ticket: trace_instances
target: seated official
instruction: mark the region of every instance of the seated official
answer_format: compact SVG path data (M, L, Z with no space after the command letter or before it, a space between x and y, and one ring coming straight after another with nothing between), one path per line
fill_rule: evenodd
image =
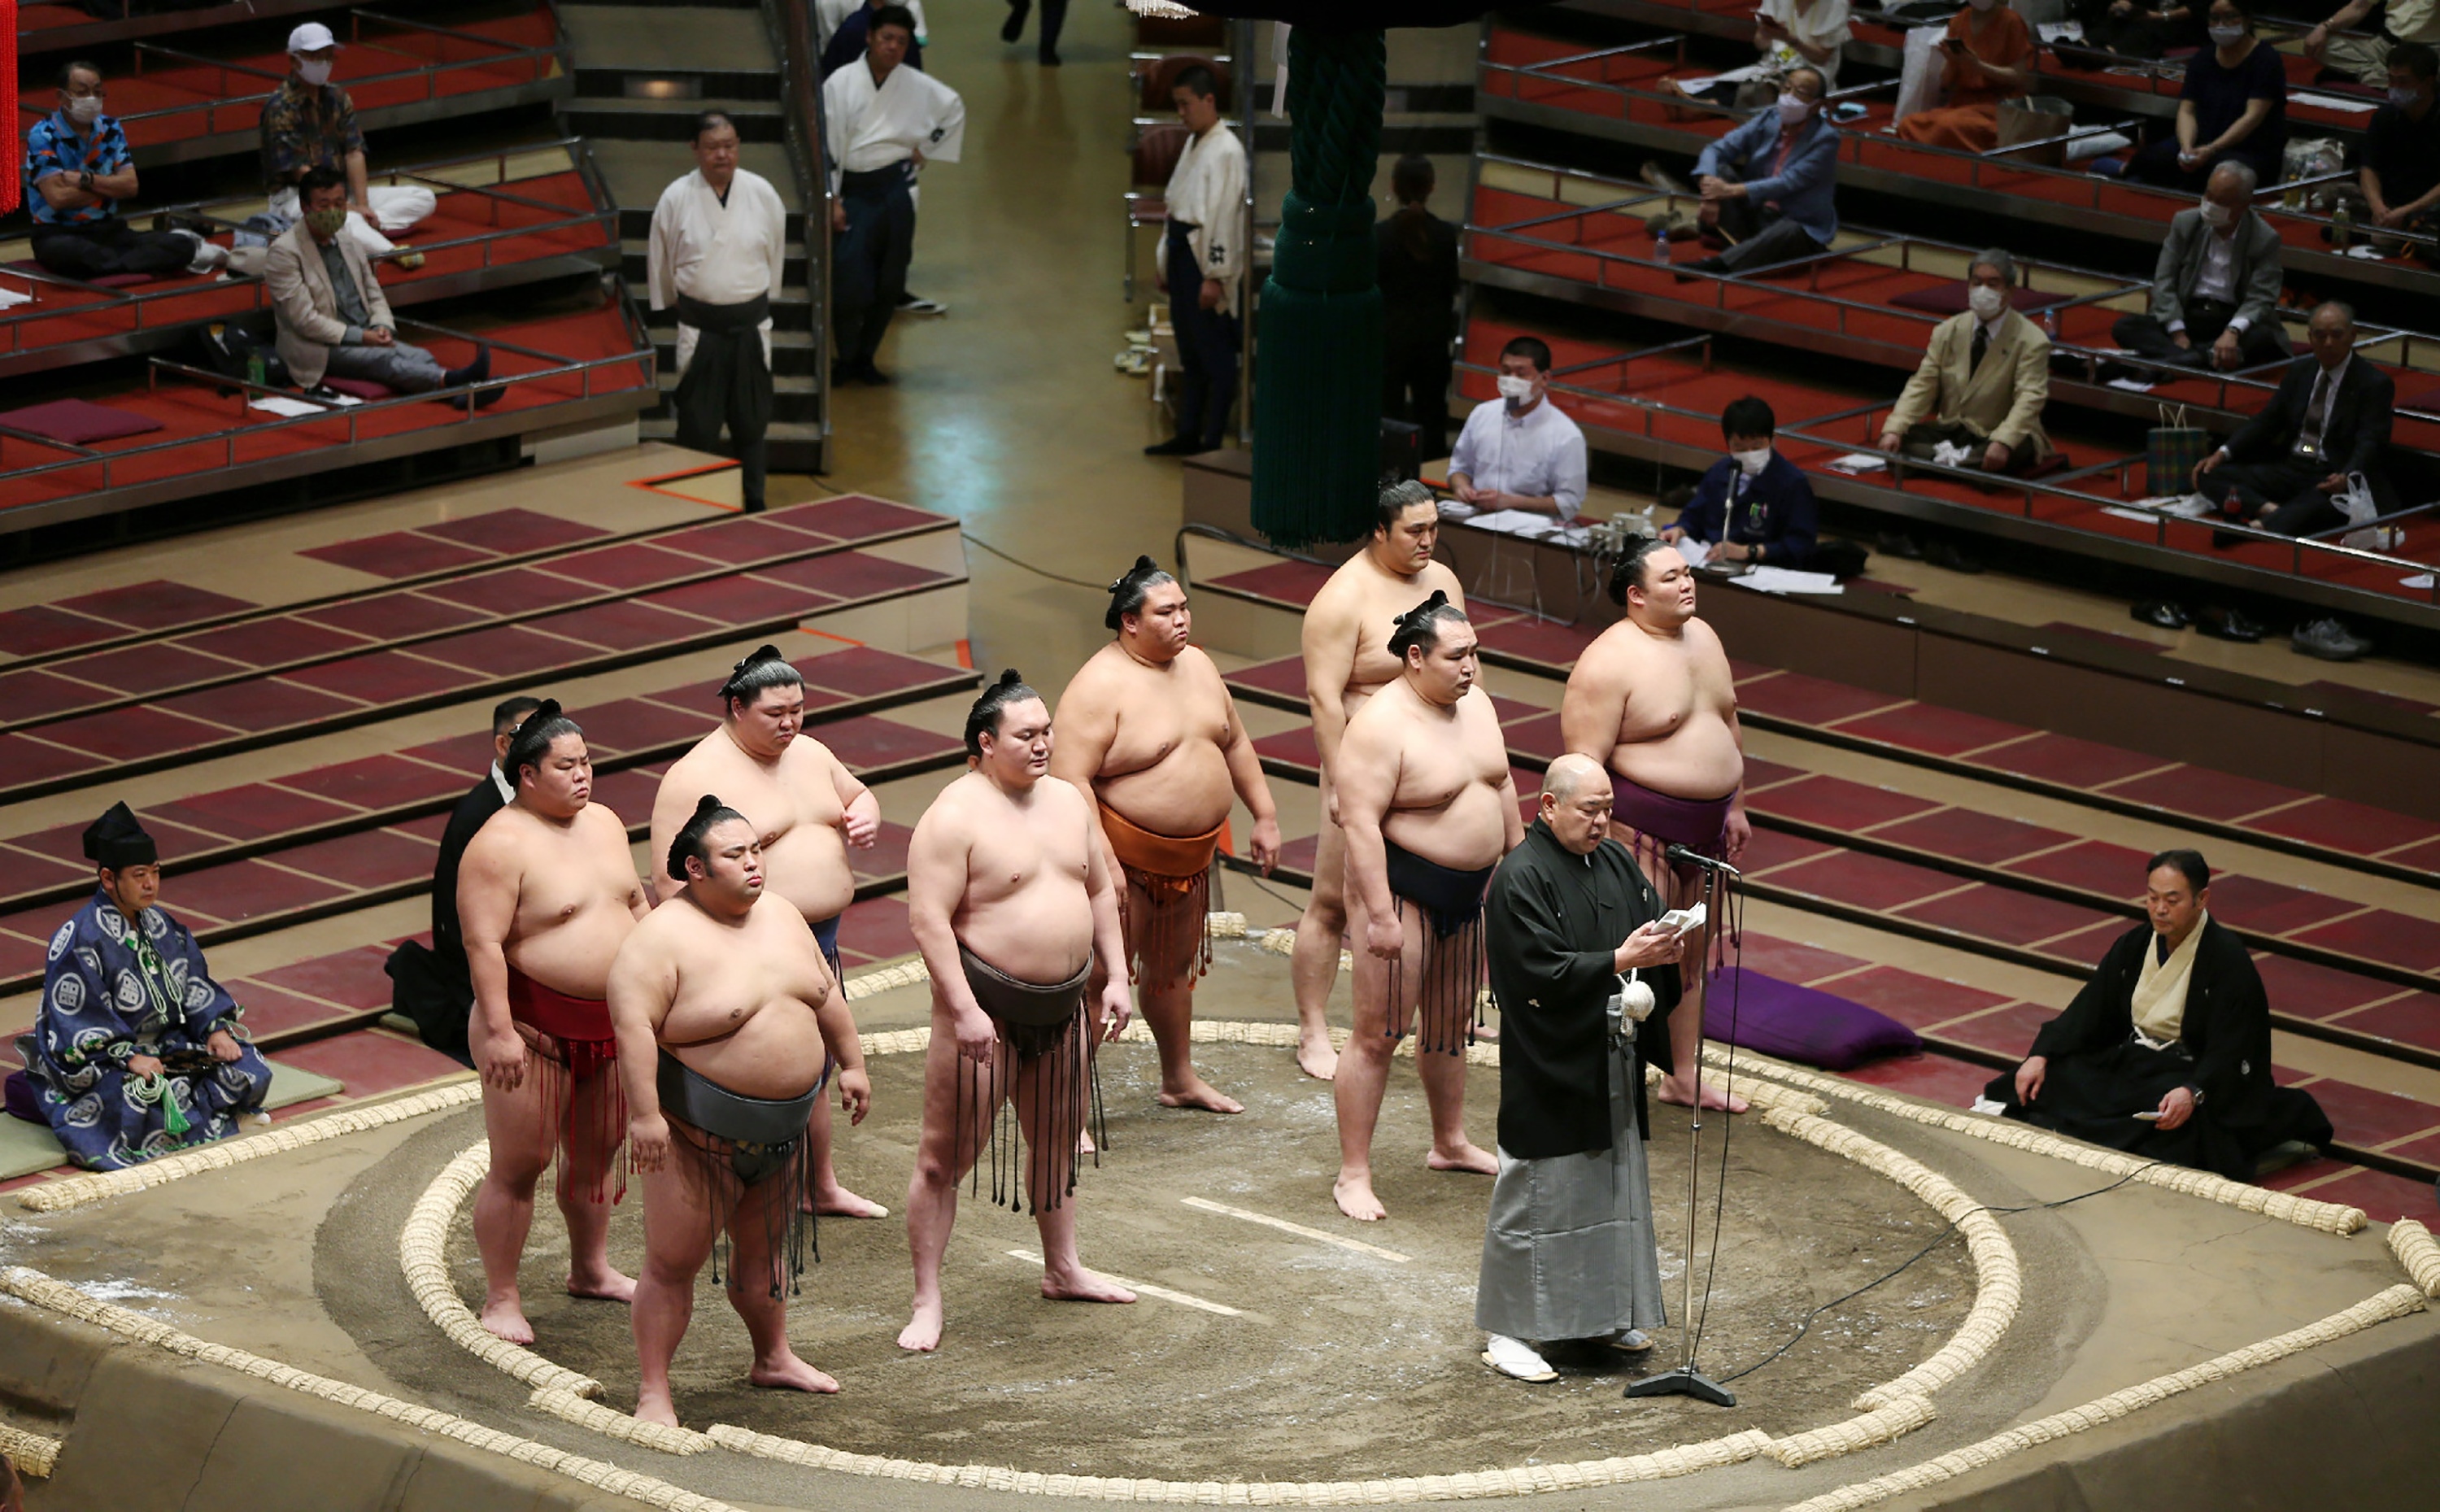
M1703 543L1709 549L1706 562L1749 562L1794 568L1804 568L1814 553L1818 511L1816 498L1803 472L1775 451L1775 415L1765 401L1749 395L1730 403L1722 412L1721 424L1729 455L1712 466L1697 483L1693 497L1676 522L1660 533L1663 541L1675 545L1686 540Z
M2151 360L2227 370L2285 360L2291 354L2278 311L2282 277L2280 235L2252 207L2257 180L2251 166L2231 160L2212 171L2201 205L2175 215L2158 260L2146 314L2121 316L2112 327L2118 346Z
M2041 1029L2025 1062L1993 1079L1982 1095L2011 1117L2142 1157L2251 1180L2259 1156L2290 1139L2326 1146L2333 1128L2307 1092L2274 1085L2270 1013L2264 985L2245 944L2208 913L2209 871L2198 852L2174 849L2149 858L2145 902L2148 920L2115 942L2067 1010Z
M1838 229L1833 192L1839 133L1821 114L1827 84L1821 69L1806 64L1787 73L1778 99L1728 135L1706 145L1696 163L1697 187L1702 198L1697 223L1735 240L1727 249L1691 264L1689 270L1715 274L1742 273L1817 254L1828 248Z
M100 71L90 63L71 62L58 73L57 109L27 130L23 176L26 203L31 219L30 239L34 259L48 271L78 280L118 275L165 275L183 271L206 272L225 261L225 251L197 237L175 232L136 230L120 218L118 204L138 194L138 178L126 135L117 119L103 113L105 91Z
M2336 498L2348 491L2350 474L2365 474L2384 514L2394 508L2383 468L2392 424L2395 387L2391 377L2353 352L2356 332L2352 308L2336 300L2317 306L2306 328L2312 352L2289 365L2272 400L2195 469L2195 488L2226 517L2283 535L2304 535L2334 528L2346 518Z
M1994 0L1972 0L1950 18L1940 46L1943 61L1942 105L1911 113L1896 124L1901 139L1965 152L1987 153L1996 147L1999 101L2027 95L2036 72L2036 45L2029 26L2014 9Z
M278 350L297 387L313 389L327 376L376 382L408 394L483 382L490 375L489 351L479 346L475 362L463 368L445 370L429 351L397 340L391 312L362 244L344 233L349 213L346 179L332 168L314 168L301 181L304 221L272 243L263 276L275 306ZM502 391L492 387L474 397L478 405L495 402Z
M2025 473L2054 450L2040 423L2049 393L2049 335L2010 307L2017 268L2010 253L1994 247L1978 255L1968 270L1968 311L1935 327L1924 357L1885 423L1878 449L1930 459L1941 443L1970 447L1973 454L1960 465L2013 474Z
M43 1114L74 1163L91 1170L114 1170L235 1133L242 1116L259 1112L271 1085L271 1071L249 1041L239 1006L212 978L190 932L157 906L161 878L155 843L122 802L84 830L83 853L97 866L98 891L53 938L33 1031L17 1043Z
M2400 44L2388 52L2387 76L2390 102L2374 112L2357 153L2359 183L2365 199L2365 225L2376 231L2369 239L2376 247L2391 251L2412 243L2377 234L2381 229L2440 235L2440 50L2419 41ZM2435 261L2432 247L2423 244L2414 249L2426 261ZM2440 18L2440 4L2431 13Z
M2259 181L2279 182L2288 135L2285 115L2288 83L2280 52L2256 38L2251 11L2236 0L2214 0L2206 15L2210 45L2187 61L2172 134L2157 137L2138 152L2126 169L2126 177L2162 187L2201 191L2208 173L2224 160L2242 161L2253 169Z
M1449 485L1459 500L1482 511L1516 510L1552 515L1563 522L1573 519L1585 497L1588 477L1587 444L1579 426L1547 399L1547 381L1553 359L1547 344L1534 336L1517 336L1501 349L1498 385L1501 397L1480 404L1468 416L1449 459Z
M2305 35L2301 50L2329 70L2375 86L2394 82L2389 71L2395 66L2395 53L2406 45L2440 46L2440 7L2424 0L2347 0ZM2363 21L2377 9L2381 18L2369 36L2342 34L2360 31Z

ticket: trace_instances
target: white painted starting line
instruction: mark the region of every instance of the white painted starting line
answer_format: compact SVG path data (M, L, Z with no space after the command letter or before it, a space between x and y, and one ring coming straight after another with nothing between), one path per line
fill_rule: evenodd
M1226 1317L1236 1318L1245 1316L1240 1309L1189 1294L1103 1270L1103 1275L1143 1296L1151 1297ZM1040 1253L1021 1249L1012 1249L1005 1251L1010 1256L1036 1265L1045 1263Z
M1401 1252L1265 1215L1194 1197L1180 1198L1183 1204L1202 1211L1229 1216L1400 1264L1408 1263L1411 1257Z

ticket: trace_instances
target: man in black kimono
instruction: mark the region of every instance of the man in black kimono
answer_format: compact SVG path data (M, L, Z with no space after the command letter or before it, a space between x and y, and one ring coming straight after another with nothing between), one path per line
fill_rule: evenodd
M1535 1345L1560 1340L1632 1353L1650 1346L1643 1330L1665 1323L1642 1141L1648 1131L1635 1019L1678 1001L1681 936L1658 923L1665 907L1624 846L1608 837L1613 795L1607 772L1587 756L1558 757L1545 775L1536 819L1490 882L1485 916L1490 981L1502 1017L1498 1162L1478 1287L1477 1323L1490 1335L1484 1361L1513 1378L1539 1382L1557 1378Z
M2326 1146L2333 1128L2308 1092L2277 1087L2272 1078L2270 1014L2265 988L2242 941L2208 915L2209 868L2198 851L2173 850L2152 856L2147 866L2146 923L2116 941L2068 1009L2037 1033L2031 1055L2014 1071L1993 1078L1978 1107L2151 1160L2215 1172L2236 1181L2252 1180L2259 1156L2289 1139Z
M513 798L513 785L500 766L517 729L540 702L529 695L516 695L494 707L493 728L493 761L486 774L458 801L440 842L431 894L431 947L411 940L400 944L385 965L393 981L393 1011L414 1020L426 1046L471 1066L467 1031L474 996L458 912L457 887L459 865L465 850L486 822Z

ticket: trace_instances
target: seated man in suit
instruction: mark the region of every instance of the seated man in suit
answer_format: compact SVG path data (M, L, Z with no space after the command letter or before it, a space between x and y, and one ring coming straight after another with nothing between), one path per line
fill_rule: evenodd
M483 382L490 375L489 349L478 348L475 361L464 368L445 370L430 351L397 340L391 313L364 249L355 239L343 235L349 212L347 180L336 169L318 167L309 171L299 183L305 219L273 243L266 259L264 278L276 309L278 350L297 387L312 390L328 376L378 382L402 392L421 392ZM480 405L495 402L502 390L492 387L474 397Z
M2135 1155L2251 1181L2258 1157L2289 1139L2324 1146L2333 1137L2331 1125L2307 1092L2277 1087L2272 1077L2270 1020L2265 987L2244 942L2208 914L2210 871L2198 852L2180 849L2154 855L2147 863L2146 921L2117 940L2070 1006L2038 1032L2031 1053L2016 1071L1995 1077L1975 1106Z
M2336 498L2347 491L2351 473L2366 475L2385 514L2393 509L2381 467L2391 432L2395 387L2391 378L2368 362L2354 361L2355 321L2351 306L2328 300L2314 310L2307 328L2311 353L2291 363L2271 401L2195 468L2195 489L2228 517L2283 535L2305 535L2340 526L2346 518ZM2228 536L2215 544L2233 544L2238 537Z
M2014 474L2024 474L2054 450L2040 423L2049 393L2050 339L2042 330L2010 308L2010 292L2016 280L2016 265L2009 252L1995 247L1977 255L1968 271L1968 310L1935 327L1924 357L1883 426L1878 448L1929 460L1943 442L1967 447L1972 454L1961 465Z
M1702 201L1698 223L1736 240L1728 249L1691 264L1688 272L1735 275L1818 254L1829 246L1839 227L1833 194L1839 134L1821 113L1826 85L1820 69L1802 65L1785 76L1778 99L1731 133L1706 146L1696 162L1697 186Z
M2113 326L2113 336L2120 347L2155 361L2233 369L2284 360L2289 355L2286 333L2277 313L2282 279L2280 237L2251 206L2257 182L2254 169L2233 158L2218 165L2210 175L2201 204L2175 215L2159 257L2147 314L2123 315Z
M1766 402L1749 394L1729 404L1720 419L1729 455L1707 470L1678 520L1660 532L1666 543L1701 542L1709 549L1705 562L1749 562L1802 569L1813 556L1817 527L1817 502L1803 473L1774 450L1775 415Z

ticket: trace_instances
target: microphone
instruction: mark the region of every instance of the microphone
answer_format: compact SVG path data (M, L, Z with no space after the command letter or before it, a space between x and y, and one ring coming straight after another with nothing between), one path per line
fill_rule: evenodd
M1707 856L1681 844L1672 843L1665 848L1664 857L1674 865L1690 865L1734 877L1741 877L1742 873L1737 868L1725 861Z

